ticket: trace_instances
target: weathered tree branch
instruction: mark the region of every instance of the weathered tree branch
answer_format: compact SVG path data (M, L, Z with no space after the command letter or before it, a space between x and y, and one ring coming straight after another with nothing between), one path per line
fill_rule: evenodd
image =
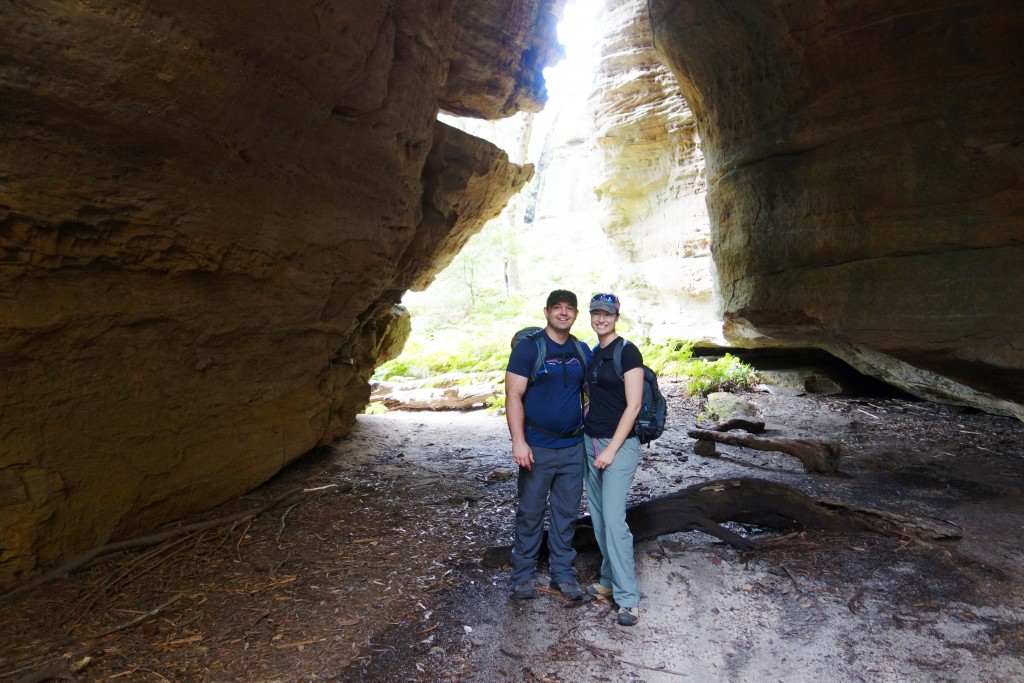
M748 434L735 434L703 429L693 429L686 432L691 438L712 441L764 451L777 451L799 458L807 472L830 473L837 471L842 452L840 445L809 439L777 439L761 437Z
M712 481L691 486L671 494L651 499L627 508L626 519L635 543L682 531L700 530L742 549L758 548L755 542L720 525L728 521L777 530L804 529L863 531L936 540L957 539L961 533L951 525L918 520L886 512L856 508L832 501L817 499L785 484L754 478L738 478ZM577 520L573 546L579 552L599 551L589 515ZM511 548L488 548L482 561L489 566L497 566L509 562ZM541 552L543 559L547 552L545 539Z
M715 425L712 429L718 432L727 432L736 429L742 429L753 434L758 434L764 432L765 428L764 422L760 421L753 421L742 418L733 418Z

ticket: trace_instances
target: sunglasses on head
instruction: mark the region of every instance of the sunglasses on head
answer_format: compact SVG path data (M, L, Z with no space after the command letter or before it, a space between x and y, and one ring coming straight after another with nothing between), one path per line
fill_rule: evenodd
M593 295L591 301L606 301L612 303L618 304L619 301L615 294L611 294L598 293Z

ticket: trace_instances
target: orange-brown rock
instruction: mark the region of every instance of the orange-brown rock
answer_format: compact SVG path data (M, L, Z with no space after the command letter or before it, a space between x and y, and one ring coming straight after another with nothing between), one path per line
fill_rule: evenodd
M450 59L444 88L440 95L442 109L454 115L489 119L504 118L520 112L539 112L548 98L542 72L543 68L561 57L562 49L557 39L557 23L566 0L454 0L456 21L453 27L456 50Z
M822 0L743 2L649 0L657 48L678 77L696 117L706 158L712 248L723 299L727 338L743 345L811 345L825 348L856 367L926 397L961 403L1024 418L1024 255L1024 115L1024 55L1018 40L1024 29L1024 6L1013 0L967 3L944 0L922 4L905 0Z
M422 283L528 179L531 169L519 169L495 146L436 123L440 94L457 103L459 92L444 88L450 60L472 63L452 38L488 28L463 24L451 3L426 0L331 2L310 6L281 2L52 2L41 0L0 6L0 260L0 585L10 585L79 552L216 504L262 483L299 455L346 433L369 396L368 378L375 363L399 351L409 327L394 305L411 284ZM532 84L521 59L505 65L486 64L497 81ZM536 18L516 30L525 44L535 45ZM475 107L492 95L474 95ZM491 108L508 106L503 94Z

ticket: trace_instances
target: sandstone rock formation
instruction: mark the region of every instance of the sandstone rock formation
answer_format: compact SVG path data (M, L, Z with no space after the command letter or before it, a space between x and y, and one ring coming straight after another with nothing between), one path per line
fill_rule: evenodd
M0 586L10 586L85 549L147 530L251 489L312 448L345 434L368 398L371 368L401 348L409 323L398 304L405 289L422 287L531 175L495 147L435 121L439 110L494 118L542 108L545 93L539 69L555 55L553 24L565 0L367 0L357 3L146 2L31 0L0 7L0 394ZM831 0L735 2L647 0L657 49L676 77L699 131L700 152L677 89L643 47L643 7L633 2L612 8L619 27L606 49L609 96L596 100L607 167L600 184L609 234L636 262L683 270L704 239L672 230L699 217L698 189L706 176L711 244L728 336L741 345L815 346L919 395L1024 417L1024 243L1021 236L1024 87L1017 37L1024 28L1024 9L1009 0L985 3ZM561 238L574 243L571 223Z
M594 123L593 142L597 152L593 181L600 208L600 224L623 264L614 287L629 304L628 311L638 319L641 335L659 339L670 337L721 342L721 322L712 298L714 289L703 160L694 117L680 91L679 83L654 51L646 0L632 0L606 3L599 19L600 60L589 102Z
M1024 418L1024 240L1024 116L1024 54L1018 43L1024 27L1024 8L1012 0L978 3L875 0L819 0L722 3L711 0L649 0L657 48L677 76L696 117L706 159L712 247L722 295L726 336L742 345L814 346L826 349L857 368L922 396Z
M531 176L492 145L435 122L440 105L495 112L543 103L537 59L490 60L490 55L460 49L493 41L492 27L447 1L409 0L318 4L163 1L135 4L98 0L69 4L41 0L0 6L0 241L0 581L6 587L85 549L131 535L223 501L256 486L304 453L347 433L369 396L368 378L375 364L399 350L409 326L395 306L407 287L423 282ZM543 54L558 2L512 3L504 55ZM485 94L445 81L453 61L466 71L489 73L495 87Z
M567 0L455 0L454 42L458 49L449 57L447 78L440 96L442 109L454 115L490 119L504 118L520 112L539 112L546 100L546 89L541 69L560 58L562 52L556 33L558 15Z

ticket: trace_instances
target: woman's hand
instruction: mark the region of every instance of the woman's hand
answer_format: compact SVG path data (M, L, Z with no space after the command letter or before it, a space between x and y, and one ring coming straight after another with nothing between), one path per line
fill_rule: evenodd
M594 464L595 468L602 470L610 466L614 460L617 453L617 448L613 449L609 447L602 450L594 460Z

